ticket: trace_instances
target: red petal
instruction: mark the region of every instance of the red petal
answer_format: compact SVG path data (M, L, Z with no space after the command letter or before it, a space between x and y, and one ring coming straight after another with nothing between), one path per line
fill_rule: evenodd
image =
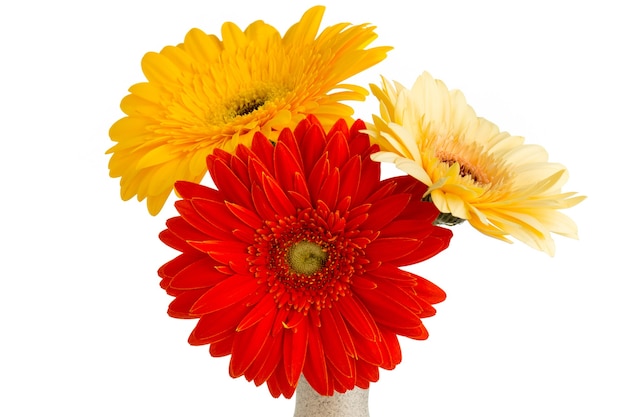
M274 157L275 177L285 191L290 190L294 190L294 174L299 173L304 174L303 168L301 163L288 147L286 143L279 138L274 153ZM289 132L287 129L283 132Z
M216 357L221 357L229 355L232 351L232 347L235 335L232 334L227 337L217 342L211 343L209 350L211 356Z
M367 305L372 315L378 324L385 326L396 331L410 329L420 325L421 322L415 309L420 307L415 299L411 299L407 294L397 289L389 296L386 291L378 290L363 290L356 288L354 290L365 305ZM409 302L412 308L407 306L402 302ZM398 296L397 300L391 297L394 296ZM390 292L391 286L386 290Z
M243 256L247 258L249 244L235 240L229 240L225 241L219 240L206 240L208 241L196 242L189 242L193 247L206 253L214 259L220 262L227 264L232 257L238 258Z
M421 242L419 240L402 237L391 237L389 238L379 238L370 243L365 249L366 255L370 260L382 261L384 263L404 258L409 254L414 252L419 246ZM393 265L398 265L394 261Z
M175 184L175 188L179 195L184 199L199 198L207 199L217 201L223 200L223 197L220 191L196 183L185 181L177 181Z
M375 281L359 275L356 275L352 277L352 287L355 288L366 290L373 290L377 288L377 285Z
M400 237L398 236L408 237L421 240L433 233L434 226L432 225L432 221L417 219L403 220L399 216L391 223L386 225L381 231L381 237Z
M296 172L293 179L294 181L294 185L293 190L301 195L310 202L310 195L307 184L306 178L302 173Z
M197 318L199 315L191 313L192 308L194 303L207 291L204 289L197 290L192 290L181 293L171 302L168 308L168 315L175 318Z
M248 167L246 162L248 158L243 159L238 155L232 157L229 166L235 175L245 186L248 190L250 187L250 181Z
M378 337L378 330L375 322L367 310L358 299L351 295L345 295L336 305L342 315L351 326L362 336L370 340L376 340Z
M380 174L381 172L380 163L374 161L367 157L363 157L362 163L361 177L358 192L354 195L355 199L354 204L356 205L363 202L380 187Z
M225 204L229 211L236 217L244 224L249 226L253 229L259 229L262 225L262 221L256 213L249 209L240 205L228 202L225 203Z
M300 209L305 208L309 208L313 207L311 201L309 196L308 198L308 190L307 192L307 196L305 196L297 192L291 191L289 193L289 197L292 202L294 206Z
M189 245L183 240L170 231L166 229L159 233L158 237L163 243L172 248L181 252L189 250Z
M313 124L313 120L308 117L308 116L304 118L306 119L301 120L293 130L295 139L299 140L305 136L306 132L310 129Z
M251 148L251 152L258 157L259 161L267 167L270 172L274 172L273 159L274 145L261 133L257 132L254 137L252 143Z
M399 176L388 178L382 181L384 183L389 182L393 182L397 184L397 192L402 193L409 193L415 196L416 201L422 200L421 199L429 187L414 178L408 175Z
M285 328L289 328L289 326L286 326L285 322L287 319L287 317L290 313L292 311L284 308L278 310L272 330L272 336L277 336L282 334ZM303 316L304 314L298 313L299 316Z
M349 136L349 140L350 150L352 155L359 154L363 155L366 153L372 153L370 150L370 139L368 135L364 133L359 132L366 129L366 125L362 120L358 119L353 124L350 128Z
M273 176L273 173L269 171L269 170L254 154L249 158L248 167L249 175L251 184L262 184L262 179L264 175Z
M394 259L394 264L399 266L415 264L431 258L448 247L452 233L449 229L439 228L437 227L429 237L421 241L421 245L417 247L414 251L409 253L402 257Z
M369 201L374 203L388 196L393 194L397 186L397 184L393 182L380 182L372 194L368 198Z
M188 265L201 259L205 259L206 255L198 251L193 250L179 255L175 258L166 263L158 269L158 275L163 278L167 278L171 279L177 274L184 268Z
M325 135L322 128L318 125L311 125L311 127L306 130L306 134L295 134L300 149L307 149L302 155L304 166L304 172L310 177L313 168L322 154L323 154L326 143Z
M341 374L350 377L354 377L354 371L352 362L344 346L343 339L332 314L328 310L328 308L322 308L321 315L322 324L320 327L320 335L326 357Z
M377 366L382 366L385 362L384 355L381 348L380 333L379 333L375 340L366 339L364 336L357 331L351 332L355 343L356 351L357 364L361 361L365 361Z
M420 277L409 272L400 269L396 266L385 263L381 263L367 272L369 274L376 278L376 280L389 280L398 285L408 286L412 286L416 284L418 278Z
M378 381L379 377L379 368L372 364L366 362L362 360L356 361L357 371L357 381L356 385L361 388L366 389L370 386L370 382L374 382Z
M189 337L189 343L192 345L202 345L211 343L215 343L233 335L238 324L249 309L245 304L240 303L234 305L229 308L212 313L206 314L200 317L200 319Z
M282 132L278 139L278 143L285 147L293 157L295 161L300 168L299 170L304 173L304 165L300 148L296 140L296 136L297 132L293 133L287 129ZM277 164L276 153L275 155L274 163Z
M341 168L346 163L350 156L350 152L345 133L337 131L338 132L331 132L327 135L328 141L325 149L328 153L328 157L331 167ZM342 118L339 120L345 123Z
M192 200L185 200L176 202L176 208L184 220L199 231L214 239L230 239L232 228L225 227L225 224L236 222L232 215L226 208L224 204L209 200L194 199ZM195 239L190 236L185 236L185 240L205 240L206 238Z
M234 271L239 273L248 274L250 265L248 251L249 243L236 240L212 240L200 242L188 242L192 247L207 254L213 259L219 263L227 265Z
M349 197L352 198L357 192L360 180L361 170L361 160L359 156L354 156L348 160L348 162L340 169L340 184L338 194L339 198Z
M236 203L248 207L252 206L252 203L249 190L246 186L235 174L226 163L220 160L216 160L211 171L211 175L217 187L224 194L224 200Z
M446 294L443 290L433 283L423 278L418 276L417 279L417 285L416 290L420 298L432 304L440 303L446 299Z
M235 275L218 284L210 290L205 292L192 307L191 312L194 314L201 315L217 311L233 305L238 302L245 301L249 296L254 295L258 289L258 285L253 277L239 275Z
M268 201L272 207L275 213L282 217L295 214L295 208L283 190L275 179L264 174L262 185Z
M433 203L420 201L418 197L413 197L405 210L399 218L402 219L410 219L421 223L425 223L432 224L439 214L439 211Z
M265 317L269 314L275 313L277 308L274 299L273 295L267 293L252 309L241 321L237 327L237 331L240 332L246 330L251 327L255 325Z
M381 230L396 218L405 208L408 203L410 198L410 194L395 194L380 200L374 204L368 212L369 217L361 226L362 229L369 229L377 231Z
M267 381L270 377L280 362L282 355L282 335L276 336L271 334L262 349L259 358L265 358L265 361L258 360L252 363L250 367L246 371L244 375L249 381L252 380L258 386Z
M292 385L287 381L284 370L280 365L276 367L275 371L267 382L268 388L273 396L277 398L282 394L286 398L291 398L296 388L296 384Z
M419 317L424 318L431 317L435 315L436 313L436 309L429 303L423 300L418 298L418 303L420 306L420 310Z
M212 165L216 160L220 160L225 162L229 165L233 155L230 153L222 149L218 148L214 148L213 153L207 157L207 166L210 170Z
M235 378L243 375L244 373L258 357L268 339L271 327L274 321L275 311L270 311L270 314L266 315L257 325L245 331L237 332L233 341L232 354L230 365L230 373L231 377ZM266 358L259 358L264 362Z
M223 280L227 278L227 276L217 271L215 267L217 264L214 260L207 256L189 264L175 275L171 282L170 287L174 289L186 290L212 287Z
M254 242L254 240L256 236L255 230L245 227L247 228L240 229L236 229L232 230L232 233L234 237L243 242Z
M381 329L382 341L385 348L386 355L389 359L388 362L390 366L385 369L392 369L401 362L402 358L401 350L397 335L392 331Z
M347 217L348 220L346 226L346 230L353 230L355 229L360 230L360 225L365 222L368 217L368 211L372 204L364 204L350 210Z
M311 170L307 179L308 188L312 201L316 201L319 200L319 192L321 188L329 174L330 170L330 166L326 155L321 156Z
M339 169L335 167L331 168L328 176L326 176L325 180L319 190L318 194L317 199L325 202L331 211L334 211L337 203L339 188Z
M203 240L209 238L210 235L203 233L199 230L190 224L181 217L175 217L167 220L166 225L171 233L175 235L183 241L194 240ZM182 245L183 251L189 250L189 246L186 243Z
M322 317L324 314L329 312L333 316L334 322L341 338L344 348L348 356L352 358L356 358L356 351L352 337L343 317L337 308L330 309L322 309Z
M283 358L287 382L291 385L296 385L299 378L302 372L305 360L309 335L309 324L307 320L302 320L298 326L283 333Z
M414 329L411 333L403 334L403 336L405 336L414 340L426 340L429 336L429 334L427 330L423 324L422 325Z
M255 209L261 219L266 220L272 220L276 218L276 214L268 200L267 196L263 190L257 185L252 185L252 196L254 204Z
M313 389L321 395L332 395L334 390L332 382L329 377L324 351L324 347L317 327L311 327L309 338L309 349L307 355L307 359L303 371L305 377Z
M336 134L340 134L344 136L345 137L349 137L350 133L347 123L344 119L338 119L330 129L327 134L328 139L329 138Z

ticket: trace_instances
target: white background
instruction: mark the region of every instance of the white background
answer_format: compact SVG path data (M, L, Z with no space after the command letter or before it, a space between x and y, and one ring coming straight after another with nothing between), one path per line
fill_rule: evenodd
M580 241L557 238L557 255L553 258L517 243L509 245L482 236L468 225L457 227L449 250L412 270L439 284L449 295L436 316L425 321L432 337L423 342L402 339L404 361L392 372L384 371L369 392L371 416L626 416L624 264L624 166L625 114L624 15L617 1L424 2L338 1L328 7L322 26L344 22L376 24L379 38L374 44L395 46L385 61L354 79L360 84L378 83L380 74L409 86L424 69L463 92L477 112L506 130L548 148L551 159L569 166L571 177L565 189L589 196L581 205L566 212L579 224ZM144 53L180 42L192 26L218 35L222 21L232 21L243 27L260 18L284 32L314 1L133 1L96 2L6 2L0 7L1 199L2 242L0 324L0 416L292 416L294 400L273 399L265 389L227 375L227 359L210 358L205 347L191 347L185 342L194 323L170 318L165 313L170 299L159 287L156 269L175 254L156 239L167 218L174 215L170 200L160 216L150 217L143 203L120 201L118 180L108 178L108 127L123 115L118 105L130 85L143 80L139 63ZM368 121L377 104L372 97L357 106L358 116Z

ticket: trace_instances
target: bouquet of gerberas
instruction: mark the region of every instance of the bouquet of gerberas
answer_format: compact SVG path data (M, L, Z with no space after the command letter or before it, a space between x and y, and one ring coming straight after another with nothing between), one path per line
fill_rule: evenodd
M467 221L484 234L507 241L510 236L553 256L552 232L576 238L576 225L558 210L577 205L584 197L560 191L568 175L564 166L548 162L545 150L499 130L495 124L477 116L460 91L452 91L425 72L410 89L383 78L381 86L369 85L380 102L380 113L369 123L352 119L353 109L343 102L364 99L367 89L343 81L383 60L391 47L366 48L376 39L373 26L341 23L319 30L324 8L313 7L283 35L260 20L241 30L234 23L224 23L221 38L192 28L181 44L144 55L142 65L147 81L133 85L120 105L126 115L111 127L110 176L121 177L121 198L146 200L150 214L157 215L174 189L180 198L175 204L179 216L169 219L160 239L181 254L160 267L161 286L174 298L167 313L173 317L198 319L188 343L209 346L211 356L230 356L230 375L266 385L273 396L291 397L300 381L306 381L319 395L330 396L378 381L379 368L392 369L402 360L397 335L420 340L429 337L421 319L435 315L433 305L444 300L445 294L438 286L402 268L419 263L446 249L453 233L442 226ZM381 180L381 163L392 163L408 175ZM215 188L199 184L208 169Z

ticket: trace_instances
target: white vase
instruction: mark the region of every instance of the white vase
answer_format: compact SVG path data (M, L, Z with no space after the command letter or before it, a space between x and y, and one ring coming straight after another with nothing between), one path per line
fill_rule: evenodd
M331 396L323 396L317 393L309 384L303 376L301 376L296 389L296 401L294 417L369 417L368 399L369 389L356 388L343 394L339 393L335 393Z

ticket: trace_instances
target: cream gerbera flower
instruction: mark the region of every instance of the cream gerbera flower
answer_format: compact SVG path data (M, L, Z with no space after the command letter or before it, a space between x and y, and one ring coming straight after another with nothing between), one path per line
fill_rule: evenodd
M371 84L372 91L380 102L380 117L373 116L373 124L368 124L368 132L381 147L381 152L374 154L371 159L383 162L391 162L429 187L424 197L431 199L440 211L465 220L484 234L509 242L509 235L537 249L554 256L555 248L551 233L577 238L577 227L570 218L558 211L579 204L585 197L561 192L561 187L567 180L567 169L562 165L548 162L548 156L543 147L525 144L523 138L500 131L496 125L476 115L459 90L449 90L442 81L433 79L429 73L423 73L409 90L397 82L392 83L383 78L382 89Z
M125 201L136 195L140 201L147 197L149 212L154 215L160 211L178 179L199 182L206 173L205 157L217 147L232 152L238 144L250 144L255 133L261 132L272 140L283 127L292 128L308 114L314 114L327 129L339 118L349 119L354 110L340 101L363 100L368 93L365 88L340 82L383 60L390 47L365 48L376 38L373 27L365 24L354 26L346 22L330 26L317 35L325 8L318 6L310 9L282 37L275 28L261 21L254 22L243 31L229 21L222 26L222 39L192 28L181 45L165 47L160 53L147 53L142 60L143 71L148 81L133 85L121 103L121 108L127 116L114 123L110 130L110 137L116 144L106 152L112 154L109 165L111 177L121 177L121 196Z

